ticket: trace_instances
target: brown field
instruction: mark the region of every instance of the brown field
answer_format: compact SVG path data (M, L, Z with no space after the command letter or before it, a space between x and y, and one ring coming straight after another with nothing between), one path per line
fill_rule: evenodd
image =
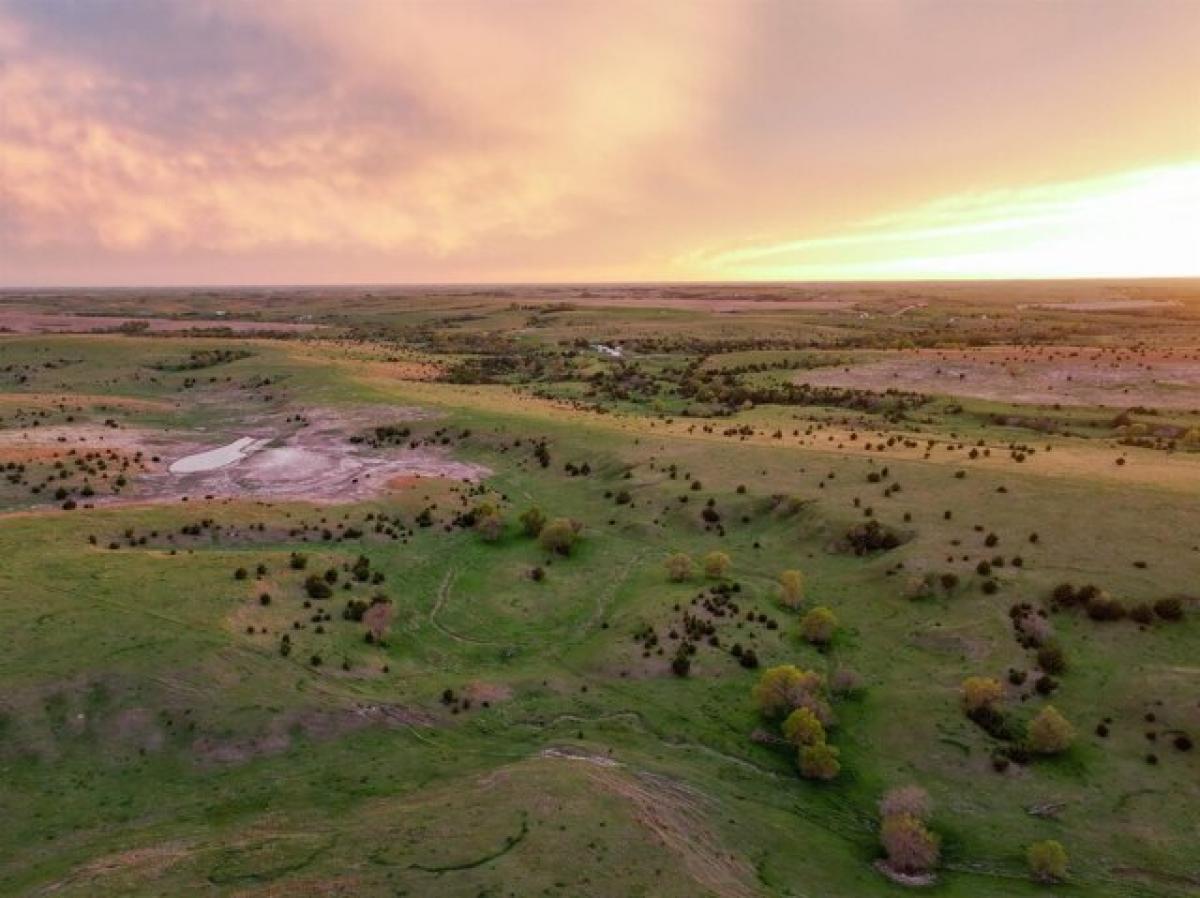
M1192 410L1200 407L1200 352L1129 352L1115 349L1001 346L957 350L945 349L890 353L859 365L804 371L796 381L817 385L885 390L890 388L943 395L956 395L1026 404L1092 406L1123 408L1138 406Z
M220 329L239 334L270 332L304 333L314 329L317 325L305 323L236 320L223 317L208 319L177 319L142 317L100 316L34 312L17 309L0 309L0 332L20 334L89 333L114 331L133 325L143 325L147 333L178 333L199 330Z

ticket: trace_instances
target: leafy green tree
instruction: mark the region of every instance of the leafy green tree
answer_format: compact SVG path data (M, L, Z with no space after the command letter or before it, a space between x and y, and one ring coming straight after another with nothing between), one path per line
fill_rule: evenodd
M1067 750L1073 742L1075 735L1074 728L1066 718L1051 705L1047 705L1029 722L1027 733L1029 748L1039 754L1057 754Z
M819 606L809 611L801 621L801 632L804 638L811 643L822 645L829 643L836 631L838 624L837 618L831 610L824 606Z
M732 564L730 557L726 553L719 551L711 551L704 556L703 565L705 576L710 579L722 579L727 576Z
M797 747L813 745L826 740L826 732L823 725L810 708L806 707L800 707L793 711L784 721L782 725L782 731L785 738Z
M781 665L765 670L752 690L752 699L759 712L768 717L777 717L788 714L799 707L809 707L819 719L823 716L820 709L825 688L825 678L817 672L799 669L793 665Z
M1055 840L1042 840L1030 845L1027 852L1027 859L1032 878L1039 882L1050 883L1061 881L1066 878L1068 865L1068 855L1063 845Z
M801 774L805 778L827 781L836 778L840 771L839 753L838 749L824 741L801 747L798 753L798 761Z
M539 536L540 543L545 550L555 552L563 556L569 556L577 543L582 529L582 524L569 518L557 518L547 523L542 529Z

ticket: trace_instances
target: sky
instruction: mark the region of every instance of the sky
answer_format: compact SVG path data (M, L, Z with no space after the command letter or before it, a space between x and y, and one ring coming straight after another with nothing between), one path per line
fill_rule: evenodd
M480 0L0 0L0 286L762 280L1200 276L1200 0Z

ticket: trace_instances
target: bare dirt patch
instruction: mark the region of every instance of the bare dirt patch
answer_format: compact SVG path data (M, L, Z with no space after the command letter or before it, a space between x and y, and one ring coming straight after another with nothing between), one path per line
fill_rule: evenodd
M963 396L1025 404L1104 406L1118 408L1141 406L1184 409L1200 408L1200 357L1186 353L1147 353L1068 347L991 347L965 350L922 350L887 356L858 365L808 370L797 376L796 381L813 385L885 390L891 388L923 393Z
M491 683L483 681L472 681L464 690L466 697L477 703L497 703L509 700L512 696L512 689L506 685Z
M160 476L145 486L156 495L202 495L218 497L264 497L323 502L352 501L373 496L386 489L395 478L445 478L474 481L490 473L484 468L451 458L449 453L433 448L374 448L350 442L350 437L370 423L422 415L413 409L373 408L356 410L311 410L304 413L304 426L290 426L270 421L248 428L241 436L251 436L266 443L258 450L229 465L212 470Z
M1182 307L1182 302L1167 300L1130 299L1099 299L1067 302L1048 302L1024 304L1018 305L1018 309L1036 309L1089 312L1104 311L1130 311L1137 310Z

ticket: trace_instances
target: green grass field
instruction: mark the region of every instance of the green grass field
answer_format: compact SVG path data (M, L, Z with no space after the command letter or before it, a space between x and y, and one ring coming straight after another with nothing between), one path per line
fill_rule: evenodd
M916 317L853 319L784 310L723 323L702 312L587 308L551 314L512 309L512 300L323 306L306 296L287 314L337 315L337 330L291 340L93 335L0 336L0 530L0 893L7 895L885 896L907 890L880 873L880 797L912 783L928 791L941 855L928 894L954 898L1033 895L1184 896L1200 892L1200 752L1184 747L1200 735L1200 455L1180 442L1168 449L1121 445L1109 409L1063 408L1054 433L996 421L995 416L1050 413L1006 403L929 397L899 413L872 397L831 395L806 405L711 398L709 417L682 418L692 377L733 378L728 389L766 390L812 366L853 364L855 332L883 345L938 338L961 305L931 306ZM322 408L412 430L406 441L492 472L479 484L419 477L343 502L313 503L298 495L158 495L176 446L223 443L259 426ZM828 782L805 778L750 696L764 670L779 664L860 677L862 687L835 701L827 740L839 750L840 772ZM996 677L1005 687L999 710L1018 732L1047 704L1074 724L1074 744L1057 755L1025 757L963 714L959 690L966 676ZM1079 607L1048 610L1053 588L1094 583L1127 609L1176 598L1183 618L1096 620ZM1038 654L1015 639L1011 608L1045 608L1067 662L1049 696L1037 692ZM114 489L118 463L88 474L74 460L102 445L97 434L154 444ZM583 525L569 557L524 534L518 515L532 506ZM1060 841L1071 856L1067 881L1053 887L1030 880L1025 850L1044 838ZM671 582L664 559L721 550L733 562L725 577ZM1108 323L1045 313L1064 342L1106 339ZM846 534L871 520L897 535L899 546L855 555ZM814 606L830 607L840 625L828 646L805 641L800 620ZM1146 325L1153 339L1196 353L1200 319L1183 317L1175 328ZM386 596L392 616L381 640L343 612ZM504 523L493 541L461 518L486 497ZM804 571L804 606L784 607L776 578L787 568ZM627 360L599 359L581 340L628 339ZM987 333L1030 331L1030 321L1001 323L991 303ZM329 571L330 597L309 598L305 578ZM435 379L406 377L397 359L433 365ZM682 642L694 647L686 677L671 670ZM1183 432L1198 420L1186 411L1162 418ZM176 297L158 311L180 315L193 307ZM759 667L742 666L732 646L755 653ZM711 626L701 637L688 637L689 618Z

